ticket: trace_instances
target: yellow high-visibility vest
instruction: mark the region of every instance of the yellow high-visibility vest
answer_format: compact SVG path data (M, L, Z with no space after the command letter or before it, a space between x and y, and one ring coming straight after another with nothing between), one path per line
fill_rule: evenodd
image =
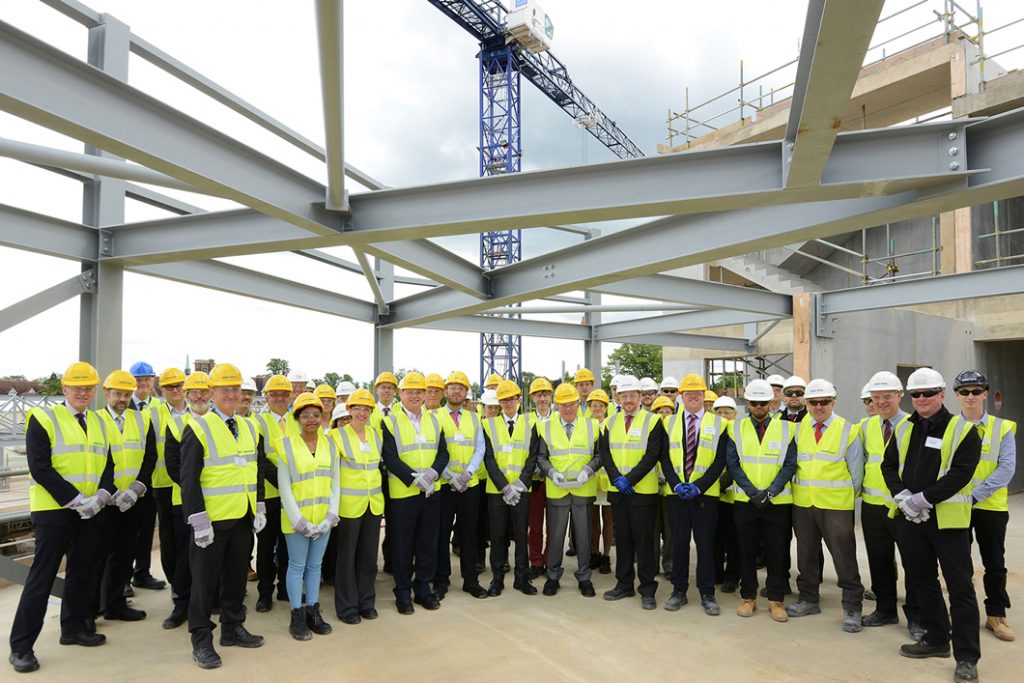
M753 485L759 490L769 488L784 465L789 446L796 434L796 424L781 420L770 420L766 428L763 440L758 439L757 431L751 419L745 418L731 422L728 426L728 434L735 444L741 468ZM771 499L771 503L777 505L793 503L793 491L791 482L787 481L781 493ZM731 502L749 502L749 497L735 481L729 488Z
M433 415L438 419L444 433L449 456L448 469L456 473L460 473L466 470L475 452L476 434L480 424L480 418L476 412L460 409L459 414L459 423L457 427L449 409L439 410L440 415ZM475 476L471 477L468 483L468 487L477 487L480 477L479 472L486 469L481 466Z
M853 510L855 498L852 476L845 460L846 451L859 436L859 426L836 415L823 433L819 442L815 441L814 427L815 421L808 414L800 425L797 438L798 453L797 468L793 483L793 503L799 507L813 507L836 510Z
M639 465L646 452L650 434L659 423L659 417L642 409L634 416L628 435L625 429L625 413L617 413L609 418L607 426L610 453L615 466L623 477ZM652 468L642 479L632 487L637 494L658 494L658 474L656 468Z
M394 437L399 458L417 474L431 467L436 458L442 430L436 416L425 412L421 413L420 431L418 435L415 427L403 409L393 411L383 422L384 427ZM389 496L394 499L412 497L422 493L416 485L406 486L397 476L389 472L388 476ZM441 483L439 477L434 486L436 491L440 490Z
M989 415L985 423L978 426L982 439L981 459L973 477L974 486L987 478L996 470L1002 441L1008 433L1016 435L1017 425L1014 421ZM1008 512L1008 504L1007 487L1003 486L986 499L973 506L977 509Z
M361 517L368 508L373 515L382 515L384 510L384 499L382 489L381 465L382 437L380 431L368 425L364 427L366 442L361 442L350 424L341 429L332 429L330 435L339 448L340 483L341 491L339 516L352 519Z
M325 520L329 509L330 497L333 480L338 471L339 463L338 452L334 441L323 434L322 430L317 430L318 438L315 453L311 453L303 438L297 434L281 437L275 445L275 449L280 459L288 468L291 481L291 492L301 515L312 525L316 525ZM283 507L281 513L281 529L284 534L294 533L294 528Z
M510 485L521 477L526 460L528 459L532 436L529 415L517 415L512 434L508 434L506 418L503 413L500 417L485 418L482 425L486 437L490 440L496 463ZM501 493L489 478L486 484L486 493L497 494Z
M87 431L83 431L73 413L63 403L51 407L39 406L29 409L25 428L34 417L49 435L51 451L51 464L54 470L86 497L96 494L106 465L110 446L105 425L93 410L85 410ZM36 512L63 509L44 487L32 480L29 489L30 512Z
M123 431L118 428L115 420L108 410L99 411L100 418L104 421L109 438L111 454L114 462L114 485L119 490L125 490L138 478L145 453L147 432L149 428L148 413L141 413L133 409L128 409L123 413L124 427Z
M204 448L204 462L200 477L200 484L207 512L211 521L228 521L242 518L250 511L255 514L257 491L257 437L255 428L245 419L235 419L239 438L234 437L223 419L212 410L200 417L193 417L188 423L187 428L191 429Z
M717 453L718 445L727 424L721 417L705 411L697 426L697 451L691 479L697 479L706 472L713 462ZM670 461L681 482L689 481L685 476L685 451L686 413L675 413L662 419L668 433ZM718 498L720 489L718 480L702 494ZM665 483L662 493L666 495L674 495Z
M596 420L577 417L570 438L566 435L561 419L550 419L542 425L540 430L549 452L549 462L555 470L562 473L569 482L577 479L584 466L588 465L593 458L595 443L599 435L599 426ZM578 488L565 489L556 485L549 477L546 481L546 497L553 499L561 498L569 494L579 497L596 497L597 485L596 476L591 476L586 484Z

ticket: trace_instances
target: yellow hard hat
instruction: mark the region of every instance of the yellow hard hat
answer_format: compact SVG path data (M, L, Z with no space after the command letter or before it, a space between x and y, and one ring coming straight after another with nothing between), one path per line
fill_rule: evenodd
M392 372L388 371L382 371L377 377L374 383L375 387L381 384L385 383L389 383L398 386L399 383L397 378Z
M537 377L530 383L529 392L532 396L532 394L543 391L553 391L553 387L549 380L543 377Z
M683 377L680 383L679 391L707 391L707 385L702 377L694 373L689 373Z
M579 369L575 374L574 379L574 383L587 382L596 382L595 377L591 370L585 367Z
M675 411L675 406L672 400L665 396L658 396L653 403L651 409L652 412L656 412L662 408L669 408Z
M418 372L410 372L404 376L399 387L401 390L426 390L426 383L422 374ZM382 373L383 377L386 373Z
M336 400L337 396L335 390L327 384L320 384L315 389L314 396L319 399L329 398L328 399Z
M227 363L220 363L213 367L209 375L209 379L211 387L228 387L241 386L243 379L240 370L234 365Z
M712 402L717 401L719 397L714 391L710 390L705 390L704 402Z
M497 397L499 401L521 395L521 390L517 384L509 380L503 380L499 384L496 391Z
M62 385L73 386L94 386L100 384L100 379L97 371L90 363L83 361L79 361L71 364L65 371L62 380Z
M445 385L455 384L459 384L465 387L467 390L472 387L466 374L460 371L450 373L445 382Z
M134 377L128 372L124 370L115 370L108 375L103 383L103 388L117 390L134 392L137 388L137 382Z
M184 383L186 379L184 372L177 368L168 368L162 372L159 378L159 387Z
M314 406L322 410L322 405L319 398L317 398L312 392L301 392L296 398L292 407L292 414L296 416L306 407Z
M575 387L571 384L563 383L558 386L554 393L554 402L557 404L565 404L579 401L579 394Z
M273 391L285 391L290 393L293 390L290 382L284 374L275 374L269 378L263 388L264 392L265 393Z
M602 402L606 405L610 404L610 400L606 392L602 389L596 389L589 394L587 401L589 403L593 401L598 401Z
M504 379L496 373L491 373L487 378L484 385L486 389L487 388L496 387Z
M210 379L206 372L196 371L189 375L185 381L184 386L184 390L187 391L199 389L210 389Z
M427 375L425 380L427 388L432 388L444 390L446 385L445 380L438 373L431 373Z
M376 407L376 402L369 390L360 388L354 391L349 397L345 404L349 408L356 406L364 406L372 409Z

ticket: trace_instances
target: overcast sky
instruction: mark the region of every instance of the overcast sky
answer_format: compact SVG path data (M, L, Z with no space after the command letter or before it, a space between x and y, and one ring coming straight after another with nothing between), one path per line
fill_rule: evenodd
M576 84L650 156L664 137L667 109L681 110L687 86L692 105L736 86L741 58L748 79L795 58L807 3L798 1L636 2L548 0L542 4L556 24L553 52L566 64ZM348 1L345 8L346 160L390 186L430 183L477 176L477 45L471 37L425 0ZM91 0L90 6L125 21L131 30L313 140L323 141L313 2L210 0ZM314 376L337 370L367 381L372 374L372 330L370 325L127 273L125 280L124 364L145 358L159 368L184 364L186 356L236 362L247 375L260 373L267 358L282 357ZM324 182L323 165L133 56L129 83ZM78 356L77 298L0 334L0 374L37 376L61 369ZM613 155L572 125L567 115L523 81L523 169L540 169L613 160ZM10 160L0 159L0 202L78 222L81 218L81 184ZM402 329L395 334L395 365L445 373L457 367L477 375L478 335ZM75 263L0 247L5 287L0 289L0 308L70 277L79 270ZM363 278L289 253L226 259L233 263L367 299L370 291ZM87 31L36 0L3 0L0 18L84 59ZM583 362L582 342L528 339L524 339L524 370L552 375ZM1 136L78 151L82 144L0 113ZM873 43L924 23L943 2L936 0L882 26ZM580 239L563 233L536 229L524 237L524 255L529 257ZM985 19L989 29L1024 14L1013 0L985 0ZM1021 24L988 39L989 54L1024 41ZM443 244L475 262L478 258L477 237L443 239ZM166 217L164 213L129 200L128 222ZM208 210L231 208L230 202L168 191ZM939 33L936 25L887 47L887 51ZM1023 49L998 60L1007 67L1020 67ZM889 0L882 16L912 4L912 0ZM786 72L764 82L766 89L788 83ZM579 323L579 315L548 316L544 319ZM399 286L398 296L414 293L416 288ZM330 251L351 259L347 247Z

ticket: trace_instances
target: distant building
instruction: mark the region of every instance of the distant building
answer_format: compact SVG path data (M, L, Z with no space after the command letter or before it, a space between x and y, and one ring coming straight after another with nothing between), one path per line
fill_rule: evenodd
M216 363L214 359L196 359L194 362L194 371L198 371L208 373L212 370Z

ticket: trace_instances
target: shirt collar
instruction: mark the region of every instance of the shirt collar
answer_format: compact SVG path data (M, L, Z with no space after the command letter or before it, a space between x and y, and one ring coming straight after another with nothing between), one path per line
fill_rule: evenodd
M684 413L687 415L687 419L689 419L689 415L695 416L698 420L698 421L702 419L706 411L703 407L699 411L695 412L691 412L684 409Z
M105 408L111 416L116 420L120 419L124 419L125 415L123 414L119 415L113 411L109 403Z
M210 410L221 418L226 421L228 419L235 417L235 415L233 414L229 416L222 412L214 406L211 406Z
M836 416L837 415L833 412L827 419L823 421L823 424L827 427L832 423ZM815 425L816 423L817 425L817 421L812 419Z
M976 425L982 425L987 423L989 416L987 412L988 411L984 411L978 421L967 420ZM960 416L963 417L962 411ZM967 419L966 417L963 419Z

